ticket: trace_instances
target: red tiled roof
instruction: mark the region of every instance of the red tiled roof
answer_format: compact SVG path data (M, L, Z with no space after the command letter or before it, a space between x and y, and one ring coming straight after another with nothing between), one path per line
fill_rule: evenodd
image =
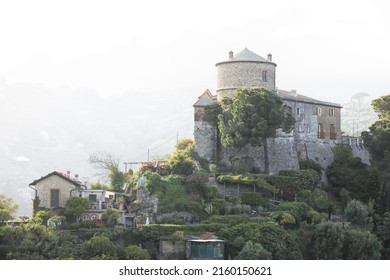
M201 240L205 240L215 235L217 233L213 232L206 232L198 238Z

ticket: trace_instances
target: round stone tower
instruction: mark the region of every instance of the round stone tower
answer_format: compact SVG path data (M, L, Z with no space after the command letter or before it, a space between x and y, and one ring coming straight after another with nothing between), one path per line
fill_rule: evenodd
M235 89L240 88L250 88L259 87L271 90L275 90L275 72L276 64L272 60L272 55L268 54L267 59L260 56L246 48L235 55L230 50L228 60L223 61L216 63L217 71L217 90L216 88L218 102L224 97L232 97Z

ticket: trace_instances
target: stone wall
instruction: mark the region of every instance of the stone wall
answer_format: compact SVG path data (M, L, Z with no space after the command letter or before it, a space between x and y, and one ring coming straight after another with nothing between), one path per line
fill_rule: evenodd
M256 192L256 187L250 186L252 185L238 184L216 183L218 193L224 197L237 198L241 196L244 193L258 192L257 190Z
M281 136L274 139L268 139L269 170L271 174L286 169L295 169L299 168L299 165L294 138L291 134L285 136ZM265 170L264 161L264 147L258 147L254 148L248 145L240 151L223 147L221 149L221 158L220 162L235 169L238 169L242 167L248 167L249 171L262 172Z
M217 65L217 91L218 100L220 100L224 97L232 97L235 89L240 88L246 88L259 87L264 88L270 90L275 90L275 64L271 63L251 62L236 62L232 63L222 63ZM265 83L262 79L262 71L267 71L267 80Z
M145 224L149 219L149 223L156 223L155 218L158 208L158 199L156 195L152 195L147 191L145 187L141 186L136 190L136 199L137 203L133 203L131 206L130 211L131 214L135 214L135 224Z
M212 159L214 155L216 150L217 134L217 130L216 126L211 124L210 122L200 120L195 122L194 135L195 144L195 148L199 156L204 158L208 160Z

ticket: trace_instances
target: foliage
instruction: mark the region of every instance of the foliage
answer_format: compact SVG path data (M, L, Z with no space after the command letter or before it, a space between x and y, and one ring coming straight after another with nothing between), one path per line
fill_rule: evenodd
M310 160L301 160L303 161L299 161L299 166L301 170L307 170L309 169L314 170L321 176L323 168L322 168L320 164L315 162L316 161Z
M220 134L222 146L235 148L239 150L249 144L253 147L257 147L264 146L265 158L265 172L269 174L267 142L266 138L276 138L276 130L281 127L285 132L290 132L296 120L292 116L284 111L282 105L282 100L274 92L258 88L243 88L236 90L232 98L224 98L221 102L222 113L218 115L218 127Z
M197 171L186 177L186 184L185 184L187 191L187 193L192 194L196 194L203 198L206 198L207 194L207 188L206 184L208 181L208 174L201 172Z
M386 95L372 101L371 105L373 106L374 110L378 115L379 119L375 123L371 125L368 132L363 132L362 136L365 145L369 150L375 161L380 161L385 158L386 154L390 152L390 95Z
M249 241L260 244L268 251L272 253L272 259L301 259L302 257L301 252L295 239L282 227L274 223L266 222L264 223L246 223L238 224L232 227L227 228L223 228L218 232L218 236L226 241L226 249L228 254L233 258L242 250L245 243Z
M386 95L372 101L371 104L374 110L378 115L378 120L370 126L369 131L363 132L362 137L365 146L370 152L374 165L379 169L380 190L383 195L383 199L382 203L386 211L390 211L390 139L390 95Z
M194 145L194 140L190 138L183 138L178 140L175 147L176 147L176 150L185 150L189 148L190 146Z
M300 185L300 189L314 189L314 188L319 186L321 180L321 176L314 170L310 169L305 169L303 170L283 170L279 171L279 175L284 176L286 176L298 179L299 185Z
M354 229L346 231L344 249L344 254L343 259L356 260L378 260L381 256L380 252L381 248L381 243L374 234L368 231L364 230Z
M178 150L174 152L173 152L169 159L168 158L168 163L171 169L173 174L184 175L189 175L193 172L194 168L193 162L192 161L186 150Z
M313 255L315 259L334 260L342 259L343 255L343 249L345 238L345 233L340 223L330 222L332 221L325 221L327 222L322 222L316 226L314 234L312 243Z
M100 180L97 181L99 182L92 183L91 182L90 187L91 189L104 190L110 190L110 187L100 182Z
M119 164L119 159L113 155L108 153L94 153L89 155L89 163L96 169L100 170L110 181L111 186L111 190L118 192L122 192L125 184L128 178L124 173L120 171Z
M287 212L293 215L295 219L298 223L308 220L309 216L309 211L311 210L310 206L303 202L287 202L279 204L276 208L276 211L282 211Z
M271 259L272 255L270 252L265 249L264 248L261 244L257 243L253 243L250 241L248 241L239 253L235 258L235 260L267 260Z
M253 207L262 206L268 206L270 202L269 203L269 199L266 198L259 193L242 193L241 196L242 203L247 204Z
M86 198L84 198L76 196L71 196L68 200L65 205L65 209L64 214L68 217L74 217L78 222L78 218L89 206L89 200Z
M218 116L222 113L222 108L220 103L218 102L214 102L214 103L205 107L205 120L211 123L216 124L217 124L218 120Z
M209 200L210 202L213 206L213 214L217 215L222 214L224 214L226 206L228 205L228 203L225 199L221 198L214 198Z
M125 250L126 259L129 260L150 260L151 258L147 250L139 248L138 246L133 245L129 245Z
M377 226L376 233L379 238L382 242L383 243L383 247L381 252L383 260L384 259L390 259L390 212L385 212L382 217L378 217L377 220Z
M216 178L219 183L236 183L241 184L254 185L262 191L271 194L278 190L271 185L265 180L269 177L265 177L257 175L221 175Z
M361 202L357 200L354 199L348 203L344 211L344 213L346 220L359 227L371 230L373 225L373 220L372 216L373 212L373 206L374 205L370 204L366 206Z
M11 251L7 254L7 259L30 260L40 260L49 259L50 252L51 252L56 248L58 239L55 233L52 229L42 225L41 222L43 220L36 218L30 219L27 223L22 226L13 229L8 233L16 234L16 236L12 236L8 235L10 237L9 244L13 247Z
M40 210L33 216L36 218L38 218L42 220L42 225L47 225L48 220L53 216L55 215L55 212L50 210Z
M333 149L334 156L334 160L331 165L329 165L326 171L327 177L332 189L332 192L339 198L343 188L351 194L352 198L367 202L371 199L377 200L380 192L378 174L376 170L371 168L366 164L362 163L360 158L353 157L351 147L349 146L336 145Z
M272 185L277 190L276 193L280 198L282 200L288 200L290 201L295 200L297 194L298 194L300 187L300 183L298 178L291 177L287 176L273 175L271 176L267 176L265 177L266 181Z
M225 224L231 226L236 225L242 223L249 222L249 217L240 215L214 215L208 219L207 223L221 224Z
M7 198L5 195L1 194L0 195L0 226L6 222L7 221L13 219L13 216L16 212L18 208L18 206L13 202L12 198Z
M146 189L151 193L149 194L155 194L155 193L163 191L163 182L162 178L158 173L152 172L148 170L144 174L146 180L145 181L145 185Z
M306 203L312 207L316 210L322 212L332 212L334 206L332 202L330 201L329 196L327 192L319 188L315 188L313 191L307 190L303 190L299 192L300 201Z
M169 176L163 179L165 185L163 193L158 193L159 203L160 204L159 211L161 213L167 213L175 211L185 211L190 213L197 218L199 218L206 214L204 211L204 207L202 204L200 199L197 200L188 195L187 190L185 186L185 178L178 176Z
M56 245L53 249L53 250L49 252L49 255L50 259L64 260L65 259L80 259L81 257L80 242L81 242L78 236L64 231L60 231L56 233L58 234L58 236Z
M82 255L83 259L116 259L117 255L116 254L116 249L115 244L111 242L109 238L105 236L95 236L90 239L82 244Z
M119 217L119 212L117 209L111 208L107 208L102 214L102 222L107 226L111 226L111 227L115 226Z

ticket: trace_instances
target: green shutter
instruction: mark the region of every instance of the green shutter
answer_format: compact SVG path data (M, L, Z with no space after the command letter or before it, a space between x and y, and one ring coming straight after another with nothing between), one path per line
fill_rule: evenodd
M58 208L59 206L59 190L51 190L51 208Z

